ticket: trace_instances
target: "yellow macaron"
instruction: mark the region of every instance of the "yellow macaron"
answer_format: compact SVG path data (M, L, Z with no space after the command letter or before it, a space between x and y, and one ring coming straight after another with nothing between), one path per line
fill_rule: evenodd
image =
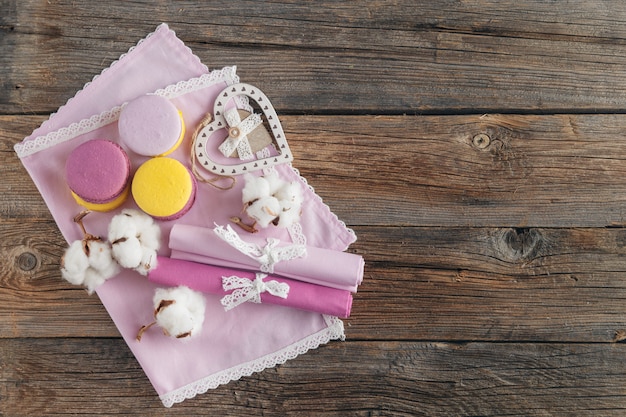
M187 213L194 203L197 185L195 178L187 167L176 159L165 157L155 157L146 161L137 169L132 182L132 195L138 207L146 213L159 220L174 220Z

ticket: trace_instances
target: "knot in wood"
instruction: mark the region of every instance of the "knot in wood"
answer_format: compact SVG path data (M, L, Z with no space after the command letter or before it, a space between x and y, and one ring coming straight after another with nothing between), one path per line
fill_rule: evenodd
M489 146L491 142L491 139L488 134L482 133L475 135L472 140L472 145L478 149L485 149Z
M502 254L504 259L510 261L528 261L534 259L540 252L543 246L544 239L542 235L537 229L531 228L512 228L502 230L495 242L498 250Z
M38 262L36 255L30 252L24 252L18 256L17 260L17 264L19 268L23 271L31 271L37 266Z

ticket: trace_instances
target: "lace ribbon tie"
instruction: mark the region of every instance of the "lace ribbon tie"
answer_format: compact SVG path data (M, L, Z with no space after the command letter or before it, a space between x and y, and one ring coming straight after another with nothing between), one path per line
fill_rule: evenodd
M235 307L245 302L249 301L255 303L261 303L261 294L266 292L274 296L287 299L290 287L287 283L283 283L273 280L266 282L262 280L267 277L267 274L257 272L255 280L233 276L222 276L222 286L225 291L235 290L233 292L225 296L220 300L226 311L230 310Z
M299 244L295 244L278 247L280 240L273 238L268 238L267 243L264 247L242 240L240 236L234 231L230 225L227 225L225 229L223 226L216 226L214 231L220 238L243 254L259 262L261 271L265 273L274 273L274 265L282 261L305 257L307 255L306 246Z
M229 157L236 149L240 160L249 160L254 157L247 135L253 131L257 127L262 124L262 119L260 115L256 113L252 113L242 121L237 109L233 108L224 113L224 117L229 127L229 135L218 148L224 156Z

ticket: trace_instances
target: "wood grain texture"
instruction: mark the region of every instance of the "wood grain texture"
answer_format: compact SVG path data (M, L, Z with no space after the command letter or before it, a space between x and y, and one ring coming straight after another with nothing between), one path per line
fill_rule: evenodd
M0 341L0 352L4 361L0 369L0 383L4 415L17 417L39 415L51 416L72 414L89 415L127 415L135 414L155 416L309 416L437 416L460 415L501 416L512 415L588 415L619 416L624 414L626 371L622 359L626 353L624 345L588 344L527 344L354 342L334 343L311 352L276 368L239 380L169 409L163 409L128 348L119 339L18 339Z
M363 255L368 263L365 282L357 295L348 333L353 339L400 340L476 340L611 341L625 326L623 301L626 293L620 278L626 269L622 203L626 190L622 175L626 148L618 136L626 121L622 115L578 115L546 116L493 115L487 116L287 116L282 119L300 170L325 201L360 236L352 250ZM96 299L61 283L57 264L65 245L37 191L10 148L41 121L42 117L5 116L0 130L2 167L7 197L3 199L2 250L5 257L4 289L0 295L13 320L0 324L0 334L25 337L74 336L115 336L119 334ZM33 302L43 306L33 311L32 304L22 304L22 292L37 294ZM475 136L486 134L490 143L475 143ZM78 312L91 318L78 323L73 319ZM32 256L32 269L21 266ZM383 321L376 319L394 313ZM354 201L361 202L354 211Z
M626 131L626 115L482 115L471 116L283 116L281 120L296 160L294 164L337 215L351 225L419 226L522 227L613 227L626 225L624 203L626 199L626 142L622 132ZM11 148L43 121L42 117L0 116L0 163L7 179L1 185L12 197L0 200L0 213L9 218L50 218L41 198ZM476 144L476 137L486 134L487 142ZM359 210L354 210L354 201L359 201Z
M0 0L0 367L0 416L112 415L329 416L621 416L625 414L626 266L626 115L626 5L613 1L446 1L280 2L116 1L99 4L83 0L68 1ZM66 244L38 191L12 148L88 82L163 21L211 68L237 64L242 79L262 87L277 108L299 170L338 217L355 230L359 240L348 249L366 259L365 279L354 299L352 316L346 320L346 341L330 343L277 367L228 384L166 410L99 300L60 279L59 260Z
M318 2L314 5L298 2L269 2L239 1L230 8L214 2L160 2L151 7L139 1L108 2L106 7L95 7L91 1L51 2L3 0L0 24L4 53L0 60L0 68L4 68L0 112L29 114L53 111L85 83L161 22L167 22L204 62L213 68L237 64L241 75L272 92L278 112L352 113L395 114L510 111L562 111L613 112L623 110L626 96L626 34L620 22L626 20L626 7L619 2L604 1L591 3L581 0L559 7L544 1L448 1L415 5L412 1L362 2L356 7L348 2Z

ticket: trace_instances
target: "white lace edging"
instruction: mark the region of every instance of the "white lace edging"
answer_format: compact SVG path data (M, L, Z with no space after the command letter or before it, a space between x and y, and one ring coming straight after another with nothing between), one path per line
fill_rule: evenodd
M38 137L15 144L14 149L20 159L49 148L78 136L92 131L116 121L119 117L121 110L126 103L90 117L71 124L68 126ZM224 81L228 84L239 83L239 78L236 74L236 66L232 66L209 72L201 76L182 81L168 86L162 89L157 90L152 93L171 99L208 87L218 82Z
M194 397L199 394L205 393L210 389L214 389L219 386L252 374L284 363L288 360L293 359L332 340L345 340L344 325L342 321L336 317L324 316L327 327L287 347L257 359L219 372L160 396L161 401L165 407L171 407L175 404Z
M50 114L49 118L43 122L40 126L41 127L45 126L60 110L66 106L76 97L80 94L82 94L85 89L99 77L109 70L122 60L135 49L162 29L170 32L175 35L176 35L174 31L170 29L166 23L160 23L154 31L150 33L144 38L138 41L137 44L129 48L127 52L122 54L118 59L114 61L107 67L103 69L100 73L95 75L92 80L84 84L83 88L78 91L74 96L68 99L66 103L57 109L57 111ZM189 53L204 67L205 71L208 71L208 67L201 62L200 58L195 55L188 46L184 44L181 40L176 37L183 46L188 49Z
M315 199L317 199L319 203L325 207L332 216L335 221L351 235L351 242L348 242L346 246L343 250L346 250L352 243L356 242L357 238L356 234L353 229L346 226L345 222L339 219L337 215L331 210L329 206L324 203L322 198L317 194L312 186L308 182L300 173L298 169L294 167L290 164L291 168L306 187L310 189ZM289 230L290 233L294 242L301 238L297 235L302 235L302 231L301 226L299 229Z

